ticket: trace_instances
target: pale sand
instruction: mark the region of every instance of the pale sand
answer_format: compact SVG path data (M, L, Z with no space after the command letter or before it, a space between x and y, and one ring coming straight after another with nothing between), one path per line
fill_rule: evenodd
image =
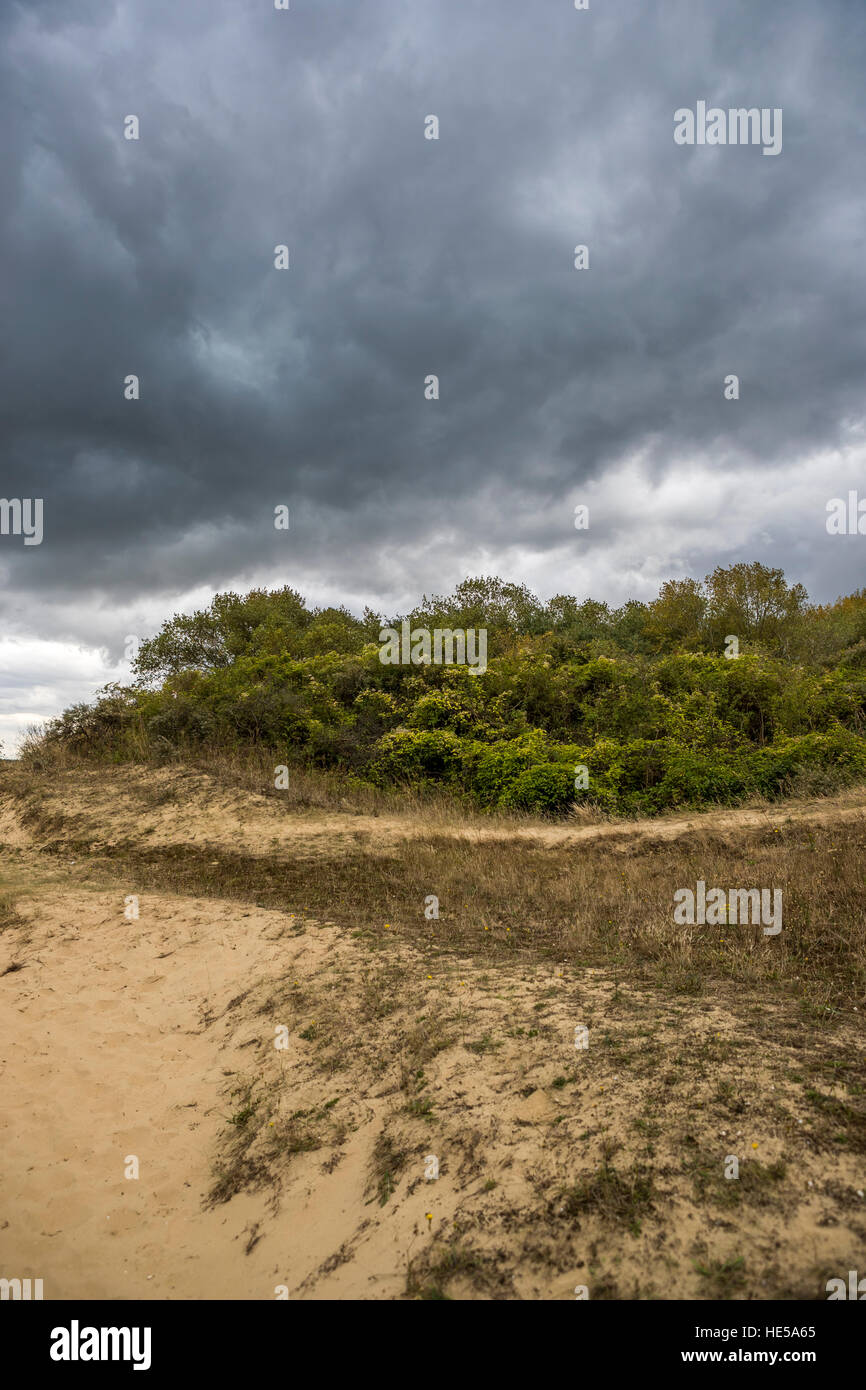
M745 1254L748 1269L774 1271L774 1285L810 1290L824 1268L852 1269L863 1246L863 1156L817 1151L808 1141L809 1118L786 1072L793 1054L766 1042L739 1055L733 1074L748 1100L741 1120L712 1130L718 1152L749 1153L754 1138L764 1164L796 1151L782 1206L755 1207L721 1222L697 1204L680 1173L684 1146L721 1074L688 1075L675 1091L663 1076L618 1071L615 1051L594 1051L591 1071L572 1045L576 1018L641 1048L650 1032L674 1054L749 1034L734 997L673 1004L625 987L600 969L564 979L554 968L501 967L491 983L472 962L454 962L428 985L418 953L397 942L385 962L335 927L240 903L143 892L137 922L123 919L124 888L85 884L69 858L41 855L7 800L0 823L4 871L25 920L0 934L0 1275L43 1278L46 1298L273 1298L280 1284L295 1298L393 1298L405 1295L407 1266L456 1217L496 1271L479 1290L477 1278L458 1276L448 1287L452 1296L565 1299L591 1277L614 1280L619 1296L695 1297L707 1293L694 1262ZM239 1100L230 1091L250 1077L273 1099L277 1120L337 1097L341 1132L320 1131L321 1147L270 1162L273 1180L211 1208L205 1202ZM557 1191L598 1167L602 1142L621 1144L625 1166L648 1092L659 1104L658 1162L669 1167L662 1207L636 1234L612 1228L592 1212L564 1225L554 1209ZM264 824L289 846L294 829L307 847L333 836L339 817L279 818L269 799L239 793L217 814L206 784L201 795L165 809L158 834L265 850ZM424 1063L424 1091L435 1106L432 1120L406 1113L399 1069L424 987L433 1015L458 1009L457 1040ZM68 784L57 796L93 830L142 839L153 817L115 794L124 779L107 777L71 808ZM384 1134L409 1153L390 1197L380 1206L371 1174L375 1143ZM347 1039L341 1069L326 1075L300 1032L313 1016ZM386 987L388 969L407 981L404 1003L367 1025L355 1017L364 992ZM844 819L864 814L853 795L837 803L717 816ZM827 1041L827 1056L863 1054L862 1031L842 1030ZM275 982L289 982L305 994L301 1005L270 999ZM435 1184L423 1180L426 1153L441 1157L442 1174ZM807 1127L795 1137L776 1109L780 1103ZM364 832L378 839L397 830L373 817ZM274 1050L274 1025L286 1021L289 1050ZM138 1181L124 1178L124 1163L133 1153L141 1162ZM486 1036L496 1041L491 1052L472 1052L468 1044ZM340 830L352 844L358 818L345 817ZM529 1040L543 1001L544 1037ZM543 826L532 833L563 838L569 831ZM565 1089L551 1083L566 1072L577 1078ZM639 832L670 834L671 821Z

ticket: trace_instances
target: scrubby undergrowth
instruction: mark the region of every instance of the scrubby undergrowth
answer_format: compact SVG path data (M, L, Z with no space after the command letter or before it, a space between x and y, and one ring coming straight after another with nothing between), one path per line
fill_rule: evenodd
M671 580L652 604L629 602L619 610L561 595L544 605L525 588L495 579L467 580L448 598L425 599L408 617L413 629L486 629L489 638L486 670L456 665L387 665L380 660L382 617L367 610L360 620L344 609L310 610L294 589L219 595L205 612L176 616L138 650L133 685L109 685L91 705L76 705L29 739L23 756L36 761L68 755L114 761L253 754L267 766L331 770L347 790L440 792L484 809L562 815L581 805L608 814L655 814L669 809L828 793L866 776L866 590L824 608L810 605L802 586L788 586L781 572L753 564L718 570L703 583Z

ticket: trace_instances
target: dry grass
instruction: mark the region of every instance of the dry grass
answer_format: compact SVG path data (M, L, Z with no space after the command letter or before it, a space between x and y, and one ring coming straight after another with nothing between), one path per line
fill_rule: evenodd
M656 843L644 840L626 854L610 842L562 848L504 839L485 842L484 849L458 837L431 834L411 841L401 853L375 855L356 850L331 858L282 860L180 845L147 850L131 846L110 851L111 862L135 885L242 900L293 911L299 903L310 915L364 934L373 950L396 936L433 954L469 954L486 964L530 958L603 965L644 976L673 991L698 995L720 980L781 987L798 994L817 1022L840 1009L866 1006L866 911L862 875L866 830L798 827L714 838L701 835ZM783 926L780 935L767 938L759 926L680 926L673 921L674 892L699 880L726 888L760 886L783 890ZM432 894L439 899L439 920L425 917L425 903Z
M481 812L475 805L439 788L380 788L338 771L290 765L287 787L275 788L275 770L285 757L272 749L251 747L243 749L202 748L167 764L181 774L200 773L213 778L222 788L240 790L270 797L287 815L308 811L404 816L419 824L452 828L479 824L500 826L504 829L532 823L532 817L519 811ZM41 743L36 739L22 743L20 759L7 761L3 768L4 780L11 785L22 776L33 789L50 784L52 778L65 773L93 774L101 769L118 767L118 763L86 757L61 744ZM610 819L592 807L576 807L569 820L575 824L597 824ZM157 805L166 789L153 787L150 797L143 787L139 794L144 804ZM126 762L130 768L166 767L143 757L140 762Z
M243 1191L288 1200L294 1182L306 1193L325 1181L364 1134L362 1199L346 1228L346 1242L317 1274L326 1281L382 1221L405 1232L405 1297L423 1299L536 1297L538 1287L565 1298L582 1282L593 1297L816 1298L863 1237L862 1156L866 1151L866 1110L858 1024L866 1002L866 929L862 869L866 827L856 821L695 829L671 839L648 830L566 845L501 833L480 843L468 834L480 818L430 807L406 819L406 839L398 849L332 842L314 857L298 857L289 840L271 854L228 851L223 844L99 842L78 798L68 815L41 775L10 779L45 864L76 858L76 882L256 904L283 912L280 945L334 941L309 973L278 968L265 979L243 979L225 1014L259 1042L243 1072L228 1081L209 1202L224 1204ZM673 893L700 880L711 886L782 888L784 919L780 936L766 938L759 927L680 927L673 922ZM111 782L118 795L135 797L143 816L163 798L191 796L196 784L168 778L147 784ZM285 1025L292 1040L285 1067L273 1047L273 1024ZM424 1183L427 1152L443 1158L439 1188ZM591 1051L574 1051L574 1023L591 1028ZM728 1149L742 1157L738 1182L725 1180ZM439 919L424 916L429 895L439 898Z
M23 925L22 919L17 910L17 895L4 890L0 894L0 932Z
M862 871L866 834L864 821L751 825L712 831L707 824L671 839L647 824L640 835L608 825L603 838L575 844L548 842L527 818L490 818L438 799L401 801L406 836L399 845L375 850L344 840L314 857L227 850L224 845L173 843L144 848L140 838L92 852L93 831L79 805L71 813L58 795L57 774L5 770L4 785L17 797L22 820L43 840L88 857L95 872L101 858L139 887L161 887L297 910L362 934L373 950L396 937L433 955L458 952L490 964L526 958L603 965L651 979L677 993L699 995L716 981L760 984L796 993L817 1022L842 1009L866 1007L866 912ZM699 879L709 887L782 889L783 930L774 938L749 925L677 925L673 919L675 891L694 887ZM205 794L191 769L166 779L122 778L116 794L147 809ZM334 811L338 788L327 775L292 776L289 792L274 793L286 813ZM223 758L214 763L231 784L262 791L264 769L249 754L235 765ZM352 810L369 817L394 811L393 798L361 804L369 789L352 790ZM438 919L424 915L431 896L438 900ZM87 764L81 775L100 781L100 771ZM483 848L472 834L481 825L485 833Z

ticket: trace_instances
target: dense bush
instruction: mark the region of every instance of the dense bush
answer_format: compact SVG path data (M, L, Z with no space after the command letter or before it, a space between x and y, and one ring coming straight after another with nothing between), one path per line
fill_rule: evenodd
M309 610L294 589L219 595L205 612L173 617L139 652L134 686L108 686L93 705L77 705L49 724L42 739L94 757L180 756L199 747L273 748L276 760L333 768L378 786L440 786L481 806L563 814L576 802L589 802L610 811L653 813L676 807L731 803L757 793L774 798L799 790L825 791L866 775L866 591L824 607L810 607L800 586L788 587L780 571L741 565L713 573L703 585L691 580L666 583L654 604L629 603L616 612L595 601L558 596L545 605L523 587L494 579L467 580L449 597L426 598L410 616L412 627L488 630L488 664L482 673L456 665L387 665L379 659L381 627L401 624L367 611L359 620L343 609ZM576 791L576 768L588 768L588 788ZM739 656L724 655L731 634L739 639Z

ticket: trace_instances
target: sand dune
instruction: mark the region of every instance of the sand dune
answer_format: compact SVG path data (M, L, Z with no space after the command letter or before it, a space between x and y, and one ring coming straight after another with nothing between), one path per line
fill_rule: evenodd
M123 916L134 889L108 861L95 873L88 854L62 848L68 841L176 843L178 839L281 855L362 842L369 849L424 830L373 817L282 815L269 798L215 790L204 778L180 776L181 798L151 810L135 792L160 793L171 774L126 773L57 785L41 799L43 820L28 829L20 797L4 796L0 834L9 917L0 934L0 1150L0 1274L43 1278L46 1298L274 1298L283 1287L291 1298L572 1298L579 1284L601 1297L821 1296L822 1271L855 1266L864 1235L863 1151L833 1149L803 1100L804 1042L829 1098L847 1101L844 1081L826 1082L834 1057L863 1058L862 1031L846 1022L824 1037L804 1034L795 1007L777 999L761 1012L733 986L700 1001L665 996L614 971L520 960L491 972L479 960L432 957L403 939L381 949L307 913L158 891L138 891L138 919ZM865 799L852 793L833 802L615 827L519 827L515 833L547 841L762 825L775 819L862 821ZM700 1164L717 1165L728 1151L743 1155L746 1207L727 1208L724 1184L700 1202ZM589 1025L595 1044L587 1053L574 1049L575 1023ZM454 827L454 833L484 839L483 827ZM134 1155L140 1176L124 1176ZM273 1046L281 1025L287 1046Z

